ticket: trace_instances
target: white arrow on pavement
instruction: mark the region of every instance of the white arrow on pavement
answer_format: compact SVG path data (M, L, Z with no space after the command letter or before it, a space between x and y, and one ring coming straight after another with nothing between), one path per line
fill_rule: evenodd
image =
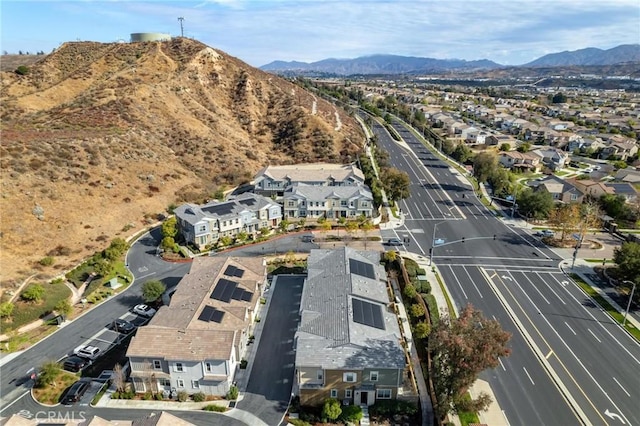
M508 276L504 275L502 276L501 277L501 278L507 280L512 281L512 278Z
M560 283L564 286L568 285L570 283L567 281L563 281Z
M621 421L623 423L621 424L626 424L625 422L619 414L611 412L607 409L606 409L604 413L607 416L613 419L617 419Z

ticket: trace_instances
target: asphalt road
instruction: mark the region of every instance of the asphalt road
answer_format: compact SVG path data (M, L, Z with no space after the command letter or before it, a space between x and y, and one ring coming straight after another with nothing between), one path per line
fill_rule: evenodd
M408 149L393 141L382 126L373 126L380 145L389 152L391 165L407 172L411 181L411 197L399 203L407 218L403 227L383 232L384 239L394 236L411 240L403 249L429 256L432 241L442 239L434 249L434 260L458 308L470 303L482 310L485 316L494 318L513 335L511 342L512 356L500 360L500 366L483 374L490 384L503 411L506 424L581 424L580 418L593 425L640 424L640 373L640 346L604 313L592 304L582 291L557 268L561 258L525 230L513 227L495 217L476 197L473 189L456 170L450 167L431 152L410 132L396 123L395 128L408 145Z

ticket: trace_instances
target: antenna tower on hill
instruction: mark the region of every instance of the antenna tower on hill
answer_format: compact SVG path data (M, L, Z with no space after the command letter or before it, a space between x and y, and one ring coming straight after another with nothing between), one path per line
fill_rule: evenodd
M179 22L180 20L181 33L181 37L184 37L183 24L184 18L182 17L178 17Z

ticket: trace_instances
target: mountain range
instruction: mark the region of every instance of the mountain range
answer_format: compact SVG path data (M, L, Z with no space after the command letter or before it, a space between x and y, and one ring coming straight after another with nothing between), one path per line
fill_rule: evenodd
M404 74L415 74L422 73L427 74L440 73L444 71L466 71L499 69L505 66L486 59L469 61L458 59L440 59L377 54L353 59L327 59L310 63L294 61L289 62L281 61L274 61L259 68L265 71L280 73L319 73L339 75ZM525 68L606 65L612 65L620 63L640 62L640 44L622 45L606 50L592 48L548 54L526 64L519 66Z

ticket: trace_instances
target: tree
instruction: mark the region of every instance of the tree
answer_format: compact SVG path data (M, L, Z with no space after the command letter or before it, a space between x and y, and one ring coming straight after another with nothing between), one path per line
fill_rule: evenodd
M37 302L41 300L45 293L44 287L40 284L33 284L28 287L20 296L23 300L31 302Z
M290 222L286 219L284 219L280 222L279 227L280 231L283 232L287 232L288 229L290 225Z
M518 211L526 217L538 220L544 219L548 217L550 212L553 208L554 204L553 196L547 191L534 191L528 188L518 194L517 200Z
M218 247L224 247L228 246L232 244L232 240L230 236L225 236L227 235L220 237L218 241Z
M177 226L177 220L175 216L174 216L165 220L162 224L161 230L162 232L163 237L171 237L175 239L177 235L178 231Z
M506 152L510 150L511 149L511 145L508 143L502 143L499 148L499 151L504 152Z
M108 276L111 272L113 268L113 264L107 259L103 258L95 259L92 265L95 273L102 277Z
M324 403L321 416L323 419L327 419L332 421L337 419L341 415L342 411L340 404L335 398L328 398Z
M488 368L495 368L499 363L498 358L510 355L507 345L511 334L502 330L498 322L484 317L481 312L468 305L460 313L459 318L442 317L431 333L429 339L429 349L432 355L432 377L436 399L434 409L435 414L441 423L449 412L458 410L462 404L463 397L482 371ZM485 409L489 401L483 394L483 398L474 400L480 403L484 401L484 406L478 409Z
M625 197L621 195L610 194L606 194L601 196L599 201L602 208L608 215L616 219L624 219L627 215L628 211L628 207L626 203Z
M166 251L175 251L176 247L176 244L174 238L172 237L167 236L162 239L161 243L161 247Z
M465 163L468 159L472 157L472 153L470 148L466 145L466 144L462 143L457 145L453 152L452 151L451 157L460 163Z
M498 166L498 159L494 152L482 152L475 157L473 163L473 176L477 179L479 183L486 182L489 177L496 170Z
M614 252L613 259L616 263L618 268L618 274L622 280L629 280L640 284L640 243L632 242L625 242L619 247L614 248Z
M396 261L397 257L397 252L393 250L389 251L385 251L383 257L385 261L389 263L392 262Z
M112 382L117 392L124 392L126 389L126 375L122 367L119 363L116 363L113 369Z
M568 236L570 234L578 230L580 221L580 205L575 203L571 204L560 204L555 207L555 209L551 210L549 218L549 223L556 228L560 229L561 233L561 240L564 241Z
M412 299L416 296L417 292L415 286L414 287L412 283L407 283L403 291L404 296L408 299Z
M68 299L63 299L65 300L61 300L55 305L54 309L58 314L63 316L66 317L72 313L73 309L72 305Z
M512 181L511 180L512 175L508 170L500 166L496 166L497 168L492 171L487 179L487 183L490 185L493 190L493 195L501 197L509 194L513 193Z
M384 168L382 174L381 179L383 187L389 199L394 202L399 200L409 198L409 190L410 180L407 173L394 168Z
M554 95L551 100L553 104L557 104L566 103L567 101L567 96L560 92Z
M7 301L0 304L0 318L6 318L10 317L14 309L14 304L10 302Z
M524 153L528 152L531 148L531 144L529 142L525 142L518 146L517 151L523 153Z
M52 384L55 380L57 376L60 371L60 365L55 361L47 361L41 365L38 371L37 377L35 385L39 388L42 388Z
M409 311L410 315L414 318L419 318L424 316L425 315L425 311L422 305L422 304L417 303L410 305Z
M143 299L147 302L153 302L159 299L166 290L166 285L158 280L151 280L144 283L142 287L142 291Z
M15 71L16 74L21 75L26 75L29 73L29 69L27 66L21 65L20 67L19 65Z
M425 321L421 321L416 324L414 331L414 335L416 338L423 339L427 338L431 330L429 323Z
M346 229L347 233L351 236L355 233L356 233L359 227L358 223L356 221L352 220L351 220L346 223Z
M363 235L364 247L365 251L367 249L368 237L369 232L374 229L374 226L372 222L367 217L367 219L360 223L359 228L362 231Z
M111 261L115 261L124 255L129 248L129 244L124 239L120 238L116 238L111 241L110 245L106 250L105 248L104 257Z

